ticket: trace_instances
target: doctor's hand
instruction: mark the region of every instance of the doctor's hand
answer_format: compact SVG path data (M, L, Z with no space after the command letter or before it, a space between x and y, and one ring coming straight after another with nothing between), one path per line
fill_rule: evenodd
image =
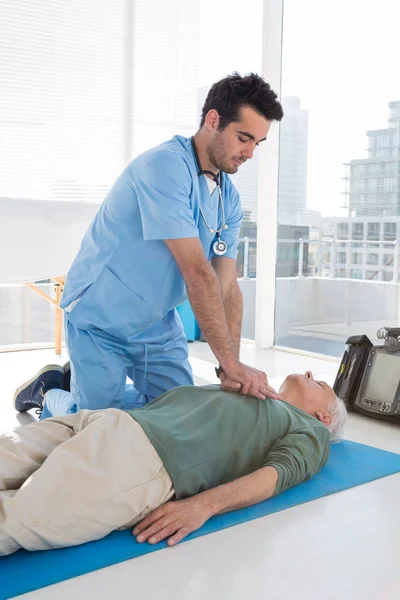
M155 544L167 538L168 545L172 546L178 543L190 533L200 528L213 514L211 508L205 503L200 495L177 501L170 501L149 513L139 524L134 527L133 532L139 543L147 541L151 544Z
M267 375L263 372L243 364L239 362L237 369L226 369L222 371L219 377L221 382L221 389L225 391L236 392L246 396L254 397L263 400L267 397L274 399L281 398L274 388L269 385Z

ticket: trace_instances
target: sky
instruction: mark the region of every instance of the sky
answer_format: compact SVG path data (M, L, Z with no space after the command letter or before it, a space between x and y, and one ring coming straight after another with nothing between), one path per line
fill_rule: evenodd
M320 211L326 216L347 214L342 208L344 201L343 163L353 159L366 157L367 140L366 131L386 127L389 112L388 102L400 99L400 38L398 26L400 19L400 0L394 0L322 0L285 0L284 7L282 69L282 96L294 95L300 97L302 107L309 112L309 136L307 208ZM201 26L200 83L205 85L234 70L244 72L261 69L262 2L258 0L247 2L248 10L243 11L243 3L236 0L204 0L202 4Z

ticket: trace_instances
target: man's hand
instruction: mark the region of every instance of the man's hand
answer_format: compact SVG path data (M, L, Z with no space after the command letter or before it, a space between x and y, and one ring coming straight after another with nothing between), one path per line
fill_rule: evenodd
M238 362L238 367L231 369L226 369L220 374L221 388L223 391L237 392L243 395L257 398L263 400L267 397L275 399L279 399L280 397L276 390L269 385L267 375L263 372Z
M136 536L139 543L147 541L151 544L155 544L163 540L168 537L167 545L172 546L179 542L190 533L200 528L213 514L211 507L204 502L201 495L182 500L168 502L154 510L141 521L133 530L133 534Z

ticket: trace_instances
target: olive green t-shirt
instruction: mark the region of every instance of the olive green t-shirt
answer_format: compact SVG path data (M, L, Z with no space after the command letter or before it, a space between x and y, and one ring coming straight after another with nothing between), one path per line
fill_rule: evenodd
M260 400L222 391L218 385L198 386L181 386L168 391L143 408L127 411L143 428L159 455L172 481L177 499L188 497L222 484L230 482L265 466L274 466L278 472L278 479L274 495L313 476L328 460L330 445L330 434L326 427L312 416L283 401L270 399Z

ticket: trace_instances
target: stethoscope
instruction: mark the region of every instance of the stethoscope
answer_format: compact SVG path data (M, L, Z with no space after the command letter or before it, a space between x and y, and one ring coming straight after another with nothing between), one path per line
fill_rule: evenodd
M218 189L219 199L219 205L221 206L222 224L221 228L217 229L211 229L202 210L201 206L199 206L200 212L207 228L210 233L216 233L217 239L213 245L213 250L216 255L221 256L227 252L227 244L221 239L220 235L223 230L228 229L228 226L225 222L225 214L221 188L222 178L222 171L219 172L219 176L209 170L202 170L195 143L193 136L191 142L197 165L198 169L198 176L205 175L210 175L213 181L215 182Z

